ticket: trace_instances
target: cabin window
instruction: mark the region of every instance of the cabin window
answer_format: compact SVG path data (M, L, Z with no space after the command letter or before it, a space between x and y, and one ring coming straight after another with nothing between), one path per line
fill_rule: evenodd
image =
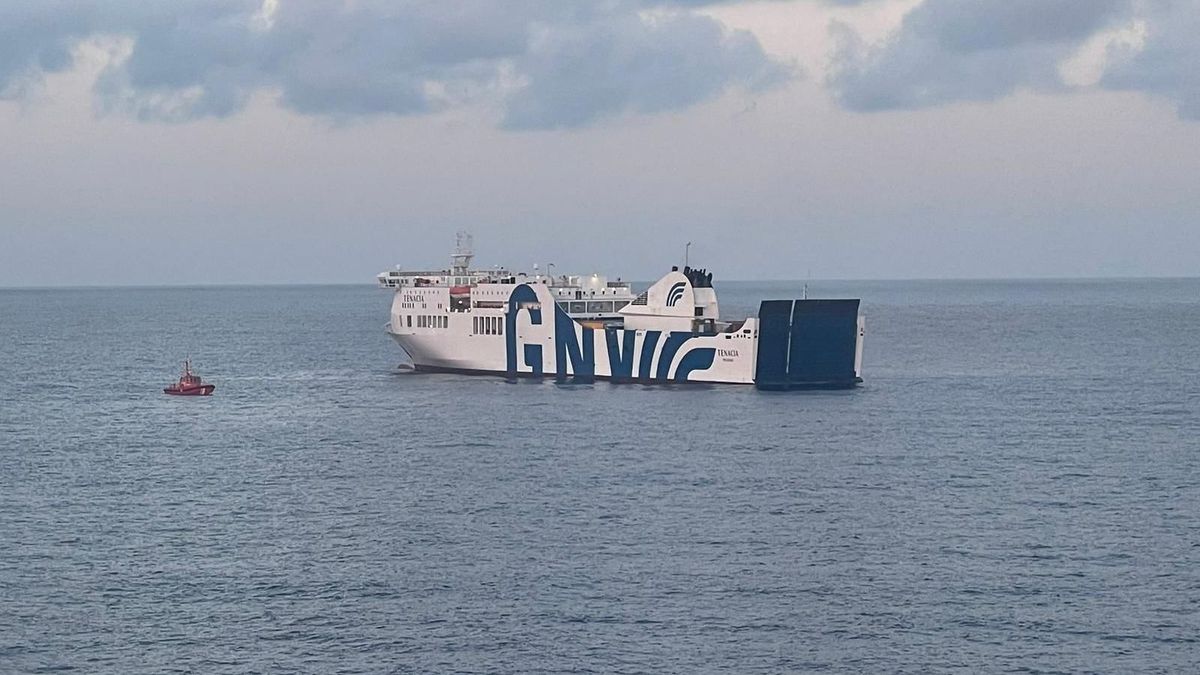
M694 315L697 317L702 317L704 313L703 308L704 307L695 307L694 311Z
M412 315L407 315L406 318L407 327L412 329Z

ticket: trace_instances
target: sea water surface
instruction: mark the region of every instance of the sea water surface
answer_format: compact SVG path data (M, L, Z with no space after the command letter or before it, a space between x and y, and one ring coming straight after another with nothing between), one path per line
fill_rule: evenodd
M1200 284L1197 280L809 283L811 297L861 296L867 321L864 387L848 392L764 393L738 386L579 385L400 372L401 352L383 333L390 297L370 286L0 290L0 671L109 673L376 672L782 673L787 672L1194 672L1200 659ZM754 312L760 299L800 297L802 283L717 282L726 317ZM182 399L161 394L186 355L218 389L211 399Z

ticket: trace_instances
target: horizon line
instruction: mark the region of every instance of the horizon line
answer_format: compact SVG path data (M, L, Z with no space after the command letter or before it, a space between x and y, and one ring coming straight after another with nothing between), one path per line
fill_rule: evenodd
M970 277L880 277L864 278L836 277L800 279L794 278L722 279L715 283L775 283L856 282L1048 282L1147 281L1180 281L1200 279L1200 275L1115 275L1111 276L1025 276L1009 277L990 276ZM377 283L344 281L314 282L277 282L263 281L257 282L214 282L170 283L126 283L86 285L66 284L0 285L0 291L71 290L157 290L264 288L362 287L367 286L377 287ZM653 280L645 281L635 280L631 283L652 284Z

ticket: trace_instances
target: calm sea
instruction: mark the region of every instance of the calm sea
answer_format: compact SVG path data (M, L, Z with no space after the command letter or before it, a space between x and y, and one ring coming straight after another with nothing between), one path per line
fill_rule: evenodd
M785 672L1194 672L1200 654L1200 280L810 283L811 297L858 296L867 315L866 386L852 392L779 394L726 386L567 385L399 372L402 353L384 334L389 295L368 286L0 291L0 672L74 671L87 673L396 672L780 673ZM717 283L726 317L753 311L759 299L799 297L800 283ZM218 389L211 399L180 399L160 394L186 355Z

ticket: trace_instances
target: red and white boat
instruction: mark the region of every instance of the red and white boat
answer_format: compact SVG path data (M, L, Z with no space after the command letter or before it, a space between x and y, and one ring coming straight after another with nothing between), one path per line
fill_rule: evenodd
M202 383L201 378L190 370L190 360L185 360L184 367L184 371L178 382L163 389L164 393L169 395L190 396L208 396L212 394L215 389L215 385Z

